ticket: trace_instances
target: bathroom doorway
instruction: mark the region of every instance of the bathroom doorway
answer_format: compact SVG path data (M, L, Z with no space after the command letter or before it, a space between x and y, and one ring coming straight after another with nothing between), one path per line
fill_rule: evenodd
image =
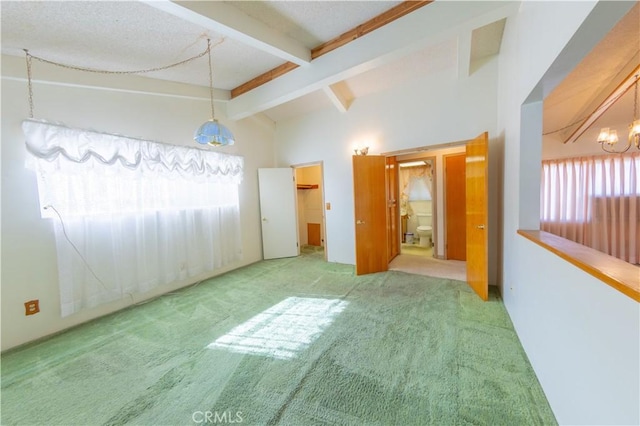
M301 250L314 251L323 251L325 260L327 260L325 215L323 167L322 162L297 165L293 166L295 173L297 196L297 214L299 242Z
M408 254L426 257L434 257L437 231L436 222L437 202L435 178L436 157L420 157L404 160L398 159L399 170L398 175L400 218L401 243L400 254Z
M458 260L446 260L446 243L445 228L447 216L445 202L447 197L446 189L443 185L445 168L444 157L452 154L465 153L465 143L454 143L442 145L418 148L409 151L388 153L387 155L395 157L398 163L403 163L404 167L398 167L400 173L403 168L410 167L411 163L420 162L425 166L430 165L431 185L431 248L420 247L419 241L420 237L417 233L417 216L410 220L411 213L415 213L414 208L422 213L428 213L429 204L421 204L420 195L399 197L400 222L398 226L405 240L400 249L400 255L393 259L389 265L389 270L393 270L430 276L466 281L466 262ZM412 233L413 244L407 244L405 235L408 231ZM398 177L399 195L404 190ZM417 198L417 207L410 202L410 198Z

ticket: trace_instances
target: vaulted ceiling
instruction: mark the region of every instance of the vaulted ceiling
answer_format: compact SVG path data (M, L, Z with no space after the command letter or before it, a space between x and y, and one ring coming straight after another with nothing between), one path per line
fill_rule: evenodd
M24 48L32 55L61 63L105 70L134 70L152 68L180 61L203 52L211 39L216 100L227 101L228 117L238 119L263 112L274 121L316 109L334 106L342 111L347 110L354 99L410 81L415 78L440 72L471 73L489 57L498 53L509 5L502 2L388 1L159 1L1 1L2 54L24 57ZM206 57L174 68L148 73L148 77L203 86L207 86L209 77ZM38 64L34 63L34 78L38 72Z
M640 72L640 2L636 4L569 74L547 97L544 102L544 122L543 133L552 135L551 142L571 143L583 136L595 145L595 140L600 127L619 126L623 129L633 120L634 91L631 83ZM620 87L627 90L609 97Z
M152 68L180 61L203 52L211 39L216 100L227 102L227 115L234 120L262 112L275 121L323 108L334 107L345 112L355 99L422 77L444 72L469 75L499 51L506 17L518 3L481 1L175 1L164 0L130 1L5 1L0 2L2 54L23 57L25 48L33 55L62 63L107 70L132 70ZM554 132L589 115L639 62L640 6L636 6L545 101L544 132ZM174 68L148 73L148 77L208 87L209 72L205 57ZM625 95L609 113L629 114L631 95ZM577 129L576 124L556 134L557 138L568 138ZM38 77L39 64L34 64L34 78Z

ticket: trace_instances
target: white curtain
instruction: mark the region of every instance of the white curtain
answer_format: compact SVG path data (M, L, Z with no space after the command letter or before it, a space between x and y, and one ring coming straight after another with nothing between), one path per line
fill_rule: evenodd
M541 230L549 232L590 247L634 264L640 264L640 172L640 153L636 152L629 154L585 157L543 161L542 168L541 203Z
M431 200L432 188L432 168L429 163L424 166L420 166L400 167L399 172L399 180L401 203L401 209L407 211L408 215L413 213L409 204L409 200Z
M62 317L159 286L212 271L241 258L242 254L239 211L238 187L243 177L243 161L241 157L84 130L79 130L35 120L23 121L27 152L27 166L36 172L42 218L54 219L58 262Z

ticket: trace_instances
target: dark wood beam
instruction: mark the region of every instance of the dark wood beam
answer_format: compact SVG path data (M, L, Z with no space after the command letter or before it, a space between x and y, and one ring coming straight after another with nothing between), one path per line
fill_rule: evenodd
M409 13L433 2L433 0L422 0L418 1L410 0L401 3L360 25L331 40L320 45L312 49L311 54L312 60L332 51L353 41ZM231 90L230 95L232 99L238 96L264 84L298 67L298 65L291 62L287 62L254 78Z
M421 1L405 1L362 24L327 42L324 43L312 49L311 54L312 60L318 57L330 52L375 30L398 19L403 16L428 4L432 3L432 0L425 0Z

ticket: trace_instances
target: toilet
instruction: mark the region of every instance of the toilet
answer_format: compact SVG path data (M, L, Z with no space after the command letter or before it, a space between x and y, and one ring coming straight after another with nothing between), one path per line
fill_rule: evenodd
M419 246L424 247L431 247L432 229L432 213L416 213L418 226L417 227L417 234L419 238Z

